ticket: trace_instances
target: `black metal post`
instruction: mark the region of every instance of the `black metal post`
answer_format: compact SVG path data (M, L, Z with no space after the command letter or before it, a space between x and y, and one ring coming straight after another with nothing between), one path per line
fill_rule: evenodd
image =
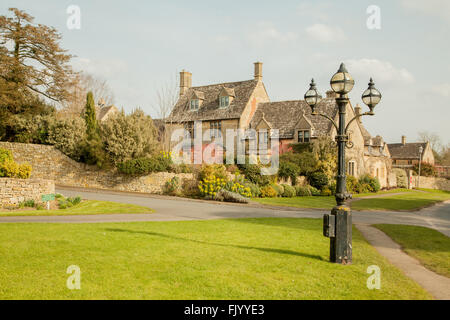
M336 100L339 110L339 124L336 139L338 146L338 171L336 189L336 198L337 206L332 209L331 214L334 218L335 224L335 232L334 237L330 237L330 261L333 262L343 264L350 264L352 261L352 218L350 209L346 204L347 200L351 198L351 195L347 193L346 182L346 173L345 150L348 139L347 133L345 132L346 124L346 108L349 101L347 95L340 95Z

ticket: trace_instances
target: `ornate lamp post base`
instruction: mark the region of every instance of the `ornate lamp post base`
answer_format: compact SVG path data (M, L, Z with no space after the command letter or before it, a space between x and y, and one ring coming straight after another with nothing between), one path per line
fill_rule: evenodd
M342 264L352 264L352 217L351 212L349 207L345 206L337 206L332 209L331 213L331 217L334 217L335 225L335 232L334 237L330 237L330 262Z

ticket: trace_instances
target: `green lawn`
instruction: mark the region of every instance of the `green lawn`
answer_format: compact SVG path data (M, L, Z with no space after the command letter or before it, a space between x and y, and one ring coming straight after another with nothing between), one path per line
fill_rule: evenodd
M40 216L63 215L86 215L109 214L136 214L151 213L154 211L149 208L130 204L102 201L86 200L77 205L67 209L51 210L21 210L6 212L0 212L0 216Z
M423 189L418 191L417 190L399 195L394 195L387 197L367 199L361 199L352 203L351 208L357 210L390 210L394 211L407 210L417 210L427 206L429 206L441 201L450 200L450 191L432 190L425 190Z
M334 196L302 196L304 197L280 198L282 197L272 198L252 198L251 200L258 203L267 205L278 206L284 206L304 208L330 209L336 205L336 201Z
M402 225L383 225L376 225L374 226L384 232L396 242L400 244L405 252L418 260L427 268L446 277L450 277L450 238L443 234L435 230L423 227Z
M353 236L354 264L347 266L328 263L329 239L322 237L322 221L315 219L288 219L264 218L260 219L232 219L207 221L151 222L92 224L0 224L0 299L431 299L430 295L383 258L362 237L356 229ZM81 267L81 290L67 290L66 285L67 277L66 270L71 264ZM381 290L369 290L366 285L369 275L366 271L371 264L381 267Z
M394 211L405 210L416 210L432 204L450 199L450 192L446 191L423 189L419 190L393 189L395 190L383 191L378 193L366 194L357 194L353 195L354 200L351 204L351 208L355 210L390 210ZM336 205L334 196L312 196L308 197L278 198L252 198L252 201L267 205L278 206L286 206L304 208L317 208L330 209ZM365 196L373 196L375 195L387 195L379 198L357 199ZM402 193L404 194L388 195L392 193Z

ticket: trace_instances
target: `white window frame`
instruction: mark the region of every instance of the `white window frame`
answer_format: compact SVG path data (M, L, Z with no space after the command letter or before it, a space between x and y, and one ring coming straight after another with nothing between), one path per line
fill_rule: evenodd
M229 106L230 104L230 97L228 96L220 96L219 101L219 105L221 108L225 108Z
M199 99L191 99L190 102L190 110L193 111L197 111L199 108Z

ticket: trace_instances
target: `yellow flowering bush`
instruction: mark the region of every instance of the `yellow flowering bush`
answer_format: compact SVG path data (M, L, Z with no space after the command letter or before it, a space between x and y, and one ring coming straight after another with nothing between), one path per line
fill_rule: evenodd
M239 194L245 197L246 197L250 198L252 195L250 187L247 187L243 185L238 182L232 182L231 186L228 188L227 188L228 190Z
M225 179L221 178L216 178L215 176L212 176L205 178L199 182L198 187L201 194L207 198L214 198L219 190L223 189L227 182Z
M172 152L160 151L161 158L162 156L165 159L170 159L171 161L172 157Z

